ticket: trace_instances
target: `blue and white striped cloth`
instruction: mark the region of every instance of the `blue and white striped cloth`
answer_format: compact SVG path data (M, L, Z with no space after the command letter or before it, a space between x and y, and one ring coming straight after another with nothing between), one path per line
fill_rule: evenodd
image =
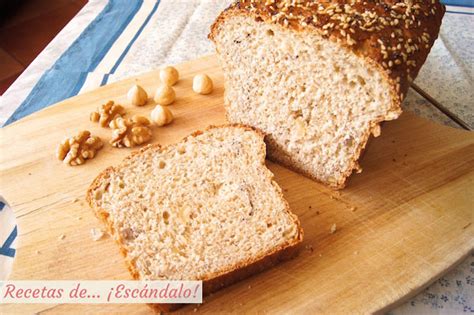
M0 125L7 125L23 117L62 100L119 79L145 72L165 64L174 64L213 52L213 48L207 39L209 26L221 10L229 4L232 0L91 0L42 52L0 99ZM473 58L474 0L445 0L449 5L440 36L416 83L473 127L474 123L473 89L472 84ZM426 292L394 312L434 312L433 304L441 312L473 311L472 282L464 289L472 292L456 302L453 296L436 287L431 287L435 301L426 297ZM8 276L14 258L18 231L13 213L9 207L0 202L0 281ZM421 115L443 123L455 126L453 122L432 107L416 93L410 92L405 107ZM459 273L474 278L472 264L466 264ZM444 80L449 77L457 78L448 84ZM453 301L446 302L442 296L449 296Z
M0 124L8 124L45 107L93 88L106 84L115 75L122 77L147 71L165 62L177 62L211 52L212 48L206 37L210 21L226 6L225 1L212 0L200 1L118 0L103 1L95 0L86 5L77 16L81 21L72 21L32 64L18 80L1 98L0 115ZM182 41L192 43L193 47L182 46L183 50L176 56L172 55ZM196 27L201 18L205 18L205 24Z

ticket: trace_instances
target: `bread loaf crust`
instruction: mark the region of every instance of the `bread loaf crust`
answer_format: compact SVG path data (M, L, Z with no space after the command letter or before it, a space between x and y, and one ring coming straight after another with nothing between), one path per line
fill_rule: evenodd
M415 78L426 59L432 46L438 35L445 8L438 0L429 1L417 0L330 0L326 1L302 0L297 1L281 0L258 1L254 0L242 0L234 3L222 12L211 27L209 38L217 44L216 40L223 24L232 17L243 16L254 19L257 23L272 24L304 34L315 34L338 44L340 48L353 53L384 77L390 87L390 107L385 114L371 121L368 129L361 138L360 144L348 162L350 167L336 181L323 183L335 189L341 189L345 187L347 179L354 170L360 171L358 161L372 134L376 134L382 121L395 119L402 113L401 104L407 93L410 83ZM267 138L269 158L313 179L320 180L299 167L297 162L275 143L271 138ZM229 105L226 98L226 110Z
M392 107L395 112L400 110L400 106L407 93L410 84L416 77L421 67L425 61L437 37L446 8L437 0L331 0L327 1L301 0L297 1L281 0L268 0L264 1L248 0L241 0L232 4L220 14L211 28L209 39L214 40L221 24L230 17L242 14L264 23L277 24L301 32L316 32L323 37L340 44L364 59L385 74L392 87Z
M281 189L275 181L271 177L271 183L277 190L280 197L284 200L286 211L292 218L298 229L298 235L292 242L284 244L263 256L253 260L244 261L239 265L220 273L208 274L202 279L203 283L203 297L222 288L270 267L275 265L280 261L291 258L296 255L303 239L303 232L298 218L291 211L288 203L284 197ZM86 200L92 209L97 218L103 222L107 229L109 234L112 235L115 241L119 246L120 252L124 258L127 258L128 253L124 246L124 241L119 233L114 230L113 223L109 218L108 212L96 204L94 200L94 191L101 187L102 185L115 171L115 167L108 167L95 178L86 193ZM205 131L216 128L231 127L239 128L256 132L260 137L264 138L264 134L258 129L240 124L229 124L218 126L210 126L203 131L196 131L183 139L180 143L185 142L188 138L200 135ZM168 146L163 147L159 144L152 144L133 152L123 160L124 162L149 150L155 150L159 152L166 149ZM178 304L150 304L148 305L156 311L164 311L166 312L175 310L184 305ZM133 279L140 280L140 276L134 261L125 259L127 267ZM265 167L265 149L261 156L261 167Z

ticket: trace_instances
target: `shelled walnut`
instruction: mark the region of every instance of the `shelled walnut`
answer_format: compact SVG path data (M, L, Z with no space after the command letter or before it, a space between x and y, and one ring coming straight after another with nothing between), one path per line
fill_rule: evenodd
M112 138L110 141L110 144L115 147L120 148L126 147L130 148L148 142L152 136L152 132L150 126L150 121L146 117L140 116L135 115L130 119L119 117L110 122L109 126L113 129Z
M101 139L95 136L91 136L90 131L80 131L76 136L67 138L63 140L60 144L57 149L56 155L58 159L63 161L63 162L72 166L80 165L85 163L87 159L91 159L95 157L96 153L103 147L103 143Z
M101 127L107 127L111 121L119 117L121 117L125 114L125 110L123 106L114 103L114 101L108 101L107 103L100 106L96 111L91 113L90 118L91 122L98 122Z

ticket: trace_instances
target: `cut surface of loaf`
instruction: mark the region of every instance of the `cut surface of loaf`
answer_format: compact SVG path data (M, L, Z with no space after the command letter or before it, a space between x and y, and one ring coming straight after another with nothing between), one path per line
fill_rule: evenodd
M232 122L251 125L265 132L269 157L306 175L335 188L342 188L352 172L359 169L358 160L371 134L379 136L381 122L397 118L401 112L401 104L411 80L416 76L438 34L445 8L436 1L308 1L249 1L236 2L220 15L211 29L210 38L214 41L223 68L225 80L225 105L228 119Z
M262 134L248 127L232 125L213 127L203 132L197 132L178 143L164 147L157 145L146 147L127 158L118 166L106 170L94 180L87 194L87 199L97 216L105 222L125 257L134 278L148 280L204 280L204 292L208 293L216 288L260 270L259 266L271 265L302 241L302 231L297 217L291 213L279 187L273 180L273 174L265 167L265 145ZM231 279L235 271L236 277Z

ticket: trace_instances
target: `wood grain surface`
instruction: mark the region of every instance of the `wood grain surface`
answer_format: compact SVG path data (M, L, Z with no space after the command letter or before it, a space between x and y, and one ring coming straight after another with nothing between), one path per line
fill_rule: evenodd
M474 137L472 133L451 129L405 113L400 119L385 124L381 136L372 141L362 162L363 172L353 176L345 190L336 192L278 165L268 162L292 209L300 218L305 234L304 245L298 257L218 292L207 298L202 306L189 305L180 312L214 313L218 312L325 313L369 313L385 310L426 286L467 255L474 247L473 219L474 155ZM84 200L86 190L93 178L107 166L119 163L131 150L113 148L107 144L97 157L82 166L68 167L54 158L56 145L67 135L86 129L108 141L111 131L89 122L89 113L101 104L111 99L126 106L131 113L149 113L154 107L152 100L146 107L138 108L127 104L126 92L136 80L152 95L159 83L157 70L138 77L115 83L67 100L36 113L0 130L0 194L14 210L18 221L19 235L17 255L11 279L131 279L116 246L110 238L98 241L92 241L90 230L101 226ZM177 117L171 125L154 129L153 141L164 144L175 142L195 130L226 122L223 106L223 77L214 55L177 66L182 78L176 86L177 102L169 107ZM146 305L0 305L0 312L44 313L88 312L141 314L152 312ZM209 74L214 80L215 90L210 96L196 95L191 88L193 75L202 72ZM338 230L332 235L329 230L334 223Z

